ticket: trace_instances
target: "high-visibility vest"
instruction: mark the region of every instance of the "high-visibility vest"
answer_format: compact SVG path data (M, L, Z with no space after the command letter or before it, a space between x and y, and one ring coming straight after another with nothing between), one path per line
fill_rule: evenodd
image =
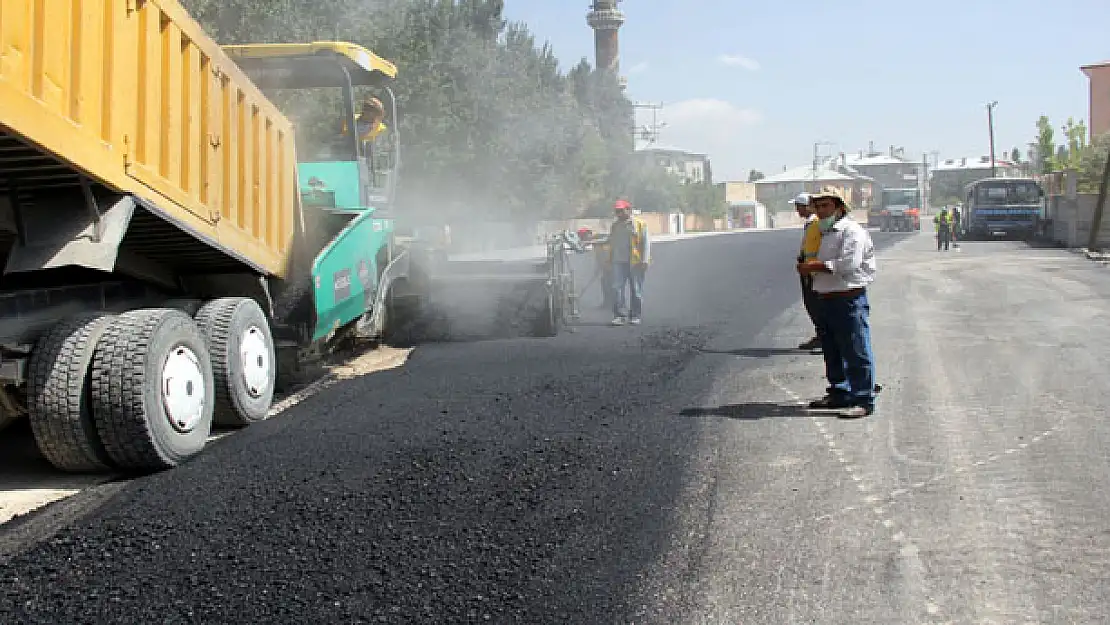
M820 220L816 219L811 219L805 227L803 241L800 252L800 256L803 261L817 258L821 242Z
M643 244L644 237L647 233L647 226L645 221L636 217L631 217L630 220L633 226L631 245L631 253L629 261L632 264L647 264L651 260L641 258L641 248ZM612 255L612 245L611 240L615 226L610 231L610 242L608 246L608 258L610 263L614 262ZM620 262L624 262L622 258Z
M356 120L356 126L360 134L359 140L364 141L372 141L386 129L384 122L379 122L376 128L370 128L369 122L364 122L360 115ZM345 120L343 124L342 135L348 135L348 126Z

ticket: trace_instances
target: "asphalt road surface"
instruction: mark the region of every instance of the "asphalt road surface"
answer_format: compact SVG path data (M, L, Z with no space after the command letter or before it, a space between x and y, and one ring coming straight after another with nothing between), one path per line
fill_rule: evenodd
M776 231L660 244L648 281L644 326L605 328L609 315L597 309L577 332L548 340L521 339L419 346L404 367L343 383L272 420L218 442L202 457L179 469L132 482L89 515L0 567L0 623L455 623L1084 623L1110 620L1105 594L1110 574L1110 428L1107 424L1110 270L1065 251L1031 249L1020 243L967 243L948 253L935 252L930 235L875 235L883 248L872 304L879 379L885 386L876 416L852 421L803 411L798 404L824 390L820 357L791 349L808 336L792 265L799 231Z

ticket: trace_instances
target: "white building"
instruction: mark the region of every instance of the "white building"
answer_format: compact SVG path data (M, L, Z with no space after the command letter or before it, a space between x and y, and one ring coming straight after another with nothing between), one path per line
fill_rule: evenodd
M966 185L977 180L992 177L991 165L989 156L945 159L932 168L929 174L930 198L931 206L956 201L963 197L963 190ZM1008 160L995 158L995 177L1021 177L1020 167Z
M648 147L636 150L636 154L646 161L664 168L669 173L678 177L683 184L693 184L705 183L712 184L712 171L708 155L669 147Z

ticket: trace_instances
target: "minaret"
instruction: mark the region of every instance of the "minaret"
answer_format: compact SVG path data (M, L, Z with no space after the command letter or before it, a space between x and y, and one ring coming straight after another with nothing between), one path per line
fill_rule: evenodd
M622 0L595 0L592 5L591 10L587 15L587 23L595 32L595 67L600 71L609 72L617 78L623 86L624 80L619 75L619 48L618 31L625 21L623 13L617 9L617 4Z

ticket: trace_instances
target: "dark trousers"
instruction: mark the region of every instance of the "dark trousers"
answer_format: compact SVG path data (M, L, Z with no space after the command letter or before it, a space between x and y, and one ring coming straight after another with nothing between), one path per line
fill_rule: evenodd
M869 321L869 303L865 290L855 295L824 298L819 299L821 321L823 325L822 346L830 395L854 405L869 407L874 407L875 372Z
M801 284L803 303L809 317L815 328L815 333L819 338L823 333L820 321L820 305L817 293L813 290L812 285L813 280L811 276L801 276Z
M937 232L937 247L938 251L942 249L942 245L944 250L948 250L951 242L951 231L949 227L943 226L939 226Z

